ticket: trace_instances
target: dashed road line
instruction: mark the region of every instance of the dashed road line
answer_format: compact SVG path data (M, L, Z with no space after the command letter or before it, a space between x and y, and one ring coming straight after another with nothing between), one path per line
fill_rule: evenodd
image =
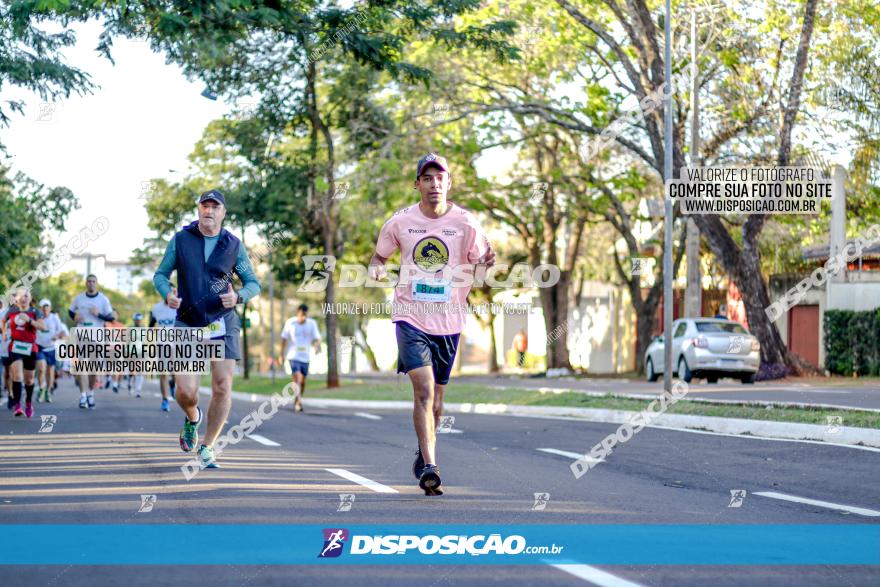
M753 492L753 495L757 495L770 498L810 505L848 512L870 517L880 517L880 511L864 508L833 503L825 501L806 498L775 492Z
M333 474L366 487L378 493L400 493L395 489L387 486L346 470L337 468L326 468L325 470Z
M247 437L257 442L266 446L281 446L280 444L265 437L261 435L255 434L248 434Z
M641 587L640 584L627 580L592 566L583 564L561 564L555 563L548 566L558 569L583 580L602 587Z

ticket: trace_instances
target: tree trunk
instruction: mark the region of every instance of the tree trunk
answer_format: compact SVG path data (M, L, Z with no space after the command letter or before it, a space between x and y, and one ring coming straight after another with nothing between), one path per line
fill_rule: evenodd
M488 372L494 374L499 372L499 367L497 357L497 342L494 328L495 316L492 312L492 299L490 296L489 301L488 326L489 330L489 347Z
M636 370L640 373L644 373L644 360L645 352L652 339L658 305L657 301L649 298L637 309L636 344Z
M312 193L316 196L309 204L315 206L317 211L317 221L322 235L325 255L336 257L341 254L341 243L337 241L337 219L335 213L334 194L335 172L334 143L329 129L322 119L319 111L316 84L317 71L315 62L311 61L307 69L306 82L308 117L311 125L310 144L310 176ZM338 321L336 314L331 312L326 315L326 331L328 354L327 388L339 388L339 379L337 339ZM328 185L322 198L315 192L314 177L316 173L315 169L318 163L317 150L317 138L319 133L323 137L327 158L324 167L324 178ZM331 273L325 293L325 301L331 308L335 302L335 284Z
M567 347L568 321L568 299L570 276L570 272L561 270L559 282L553 287L539 289L544 315L545 329L547 333L546 351L547 355L547 369L562 368L571 370Z
M761 345L761 369L760 378L774 378L784 376L789 368L794 372L799 372L795 362L789 359L790 354L774 323L770 321L764 310L770 305L767 288L760 270L760 258L756 248L745 246L743 252L739 274L735 276L736 283L741 292L750 330L758 339Z

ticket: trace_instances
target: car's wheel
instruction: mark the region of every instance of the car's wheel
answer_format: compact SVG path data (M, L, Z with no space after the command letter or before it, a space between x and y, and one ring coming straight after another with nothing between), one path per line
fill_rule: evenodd
M717 384L718 382L718 377L707 377L707 383L710 384Z
M745 384L754 384L755 382L755 373L750 373L740 377L742 383Z
M659 377L659 375L654 368L653 362L651 358L648 358L647 363L646 361L645 369L647 381L651 382L655 382Z
M678 375L679 379L687 383L691 382L693 378L693 374L688 366L684 357L681 357L678 364Z

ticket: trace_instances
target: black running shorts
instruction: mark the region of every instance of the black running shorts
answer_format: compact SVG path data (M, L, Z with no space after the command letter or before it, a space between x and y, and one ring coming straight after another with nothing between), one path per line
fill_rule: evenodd
M429 334L422 331L406 322L398 321L396 325L396 335L398 346L398 373L406 373L410 370L425 366L432 366L435 383L443 385L448 384L459 341L460 334L444 335Z

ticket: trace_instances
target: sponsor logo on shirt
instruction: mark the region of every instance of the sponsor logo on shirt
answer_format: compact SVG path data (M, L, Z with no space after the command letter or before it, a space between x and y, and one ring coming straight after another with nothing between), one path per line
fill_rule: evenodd
M413 261L417 266L426 271L439 271L448 263L449 257L449 250L447 245L440 239L436 237L430 236L422 239L416 244L413 250Z
M426 229L414 229L410 228L409 230L408 228L408 233L413 234L421 234L426 233Z
M442 234L446 236L455 236L459 233L455 230L451 229L442 229Z

